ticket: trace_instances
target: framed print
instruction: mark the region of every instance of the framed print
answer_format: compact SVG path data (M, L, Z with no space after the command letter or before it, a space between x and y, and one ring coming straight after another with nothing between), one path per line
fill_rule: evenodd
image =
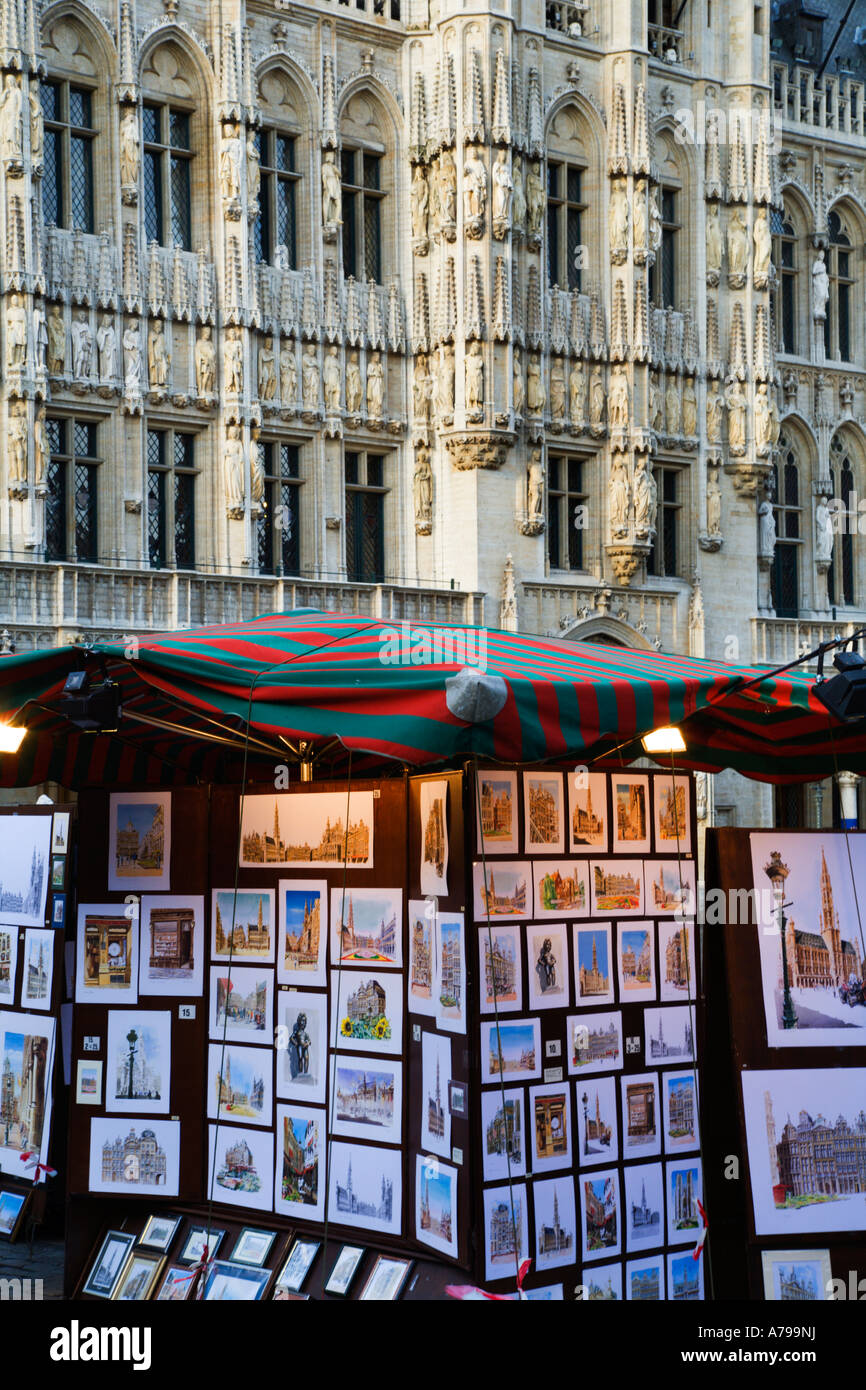
M577 1180L581 1211L582 1237L581 1261L592 1261L621 1254L622 1238L618 1170L614 1168L590 1174L581 1174Z
M170 1106L171 1051L171 1011L110 1010L108 1017L107 1042L107 1081L105 1107L107 1112L134 1114L168 1114Z
M589 865L587 860L533 860L532 868L534 885L534 916L539 918L554 917L562 919L589 915Z
M331 1170L328 1176L329 1192L329 1217L332 1222L395 1235L401 1235L402 1173L402 1157L399 1150L356 1144L333 1140L330 1144Z
M458 1257L457 1169L425 1155L417 1154L415 1180L415 1234L417 1240L444 1255L454 1259Z
M89 1189L93 1193L178 1196L181 1122L150 1119L133 1121L126 1117L95 1117L91 1119Z
M5 1004L11 1007L15 1004L19 935L19 930L16 926L0 924L0 1004Z
M486 1280L515 1279L520 1264L533 1255L529 1245L526 1188L524 1182L505 1186L485 1188L483 1193L484 1215L485 1273Z
M668 1300L673 1301L704 1301L703 1256L696 1261L691 1252L673 1253L667 1255L667 1276Z
M420 890L423 895L448 896L447 876L449 852L448 827L448 784L446 780L432 780L420 782L420 812L421 834L420 867Z
M209 1168L208 1179L208 1192L213 1191L213 1199L217 1202L268 1211L272 1211L274 1186L274 1134L269 1130L243 1129L231 1126L210 1124L209 1128L208 1147Z
M697 1148L699 1144L698 1117L698 1106L695 1071L666 1071L661 1074L661 1085L664 1120L664 1145L666 1153L674 1153Z
M99 1060L77 1059L76 1087L75 1100L76 1104L102 1106L103 1061Z
M563 1284L552 1284L543 1287L529 1290L524 1290L524 1295L527 1301L564 1301Z
M476 862L473 866L474 906L474 917L479 929L489 921L527 919L531 914L531 896L532 890L531 867L529 862L510 861L506 864L499 862L486 864L486 883L485 878L485 864Z
M76 954L76 1003L123 1004L136 1004L138 1000L138 971L139 927L138 912L135 903L125 909L122 904L79 904L78 911Z
M208 1049L208 1095L207 1114L209 1118L218 1118L237 1124L258 1124L268 1126L272 1125L273 1109L272 1070L270 1053L261 1049L230 1044L210 1043Z
M52 997L55 932L50 928L27 928L25 933L21 990L21 1007L42 1010L50 1010Z
M298 1237L294 1242L288 1257L276 1281L277 1288L285 1289L291 1292L300 1292L321 1247L321 1240Z
M702 1178L702 1163L700 1157L690 1157L678 1160L668 1161L665 1166L665 1178L668 1232L667 1243L671 1245L686 1243L695 1244L703 1227L699 1206L703 1201Z
M109 856L108 891L170 891L171 827L171 792L148 791L144 792L111 793L109 799Z
M0 1189L0 1238L14 1241L22 1224L27 1203L29 1196L29 1192L18 1192L7 1189Z
M626 1248L630 1252L664 1244L664 1192L661 1163L648 1163L627 1166L624 1170L625 1196Z
M673 1002L697 999L698 985L695 962L695 921L661 920L657 924L659 948L659 997L662 1002Z
M301 988L327 985L326 950L328 934L328 882L323 879L280 879L278 897L280 924L278 937L277 976L279 982Z
M659 1096L659 1079L657 1071L641 1074L631 1074L621 1077L623 1125L623 1158L630 1158L654 1156L661 1153L661 1133L662 1117Z
M165 1257L158 1254L151 1254L135 1248L129 1254L125 1265L111 1297L115 1301L145 1301L149 1299L165 1264Z
M690 777L667 773L653 778L653 793L656 851L677 854L690 853L692 849L691 836Z
M70 812L56 812L52 816L52 827L51 850L52 855L66 855L69 848L70 824Z
M271 1271L228 1261L215 1260L207 1269L204 1275L203 1301L261 1301L271 1278Z
M276 1238L276 1232L244 1227L241 1231L230 1257L231 1261L262 1268Z
M638 859L630 860L610 860L592 861L590 865L591 883L591 915L614 916L620 917L625 915L640 916L644 912L643 881L643 861Z
M163 1281L153 1301L186 1301L191 1293L195 1277L194 1271L179 1265L170 1265L165 1272Z
M325 1098L327 1055L327 994L280 990L277 996L276 1074L276 1096L282 1099L293 1099L324 1104Z
M568 1017L567 1024L568 1069L571 1074L588 1074L621 1069L623 1065L622 1014L618 1011L589 1013Z
M525 1177L527 1132L524 1114L525 1092L523 1087L505 1089L504 1098L498 1086L481 1093L481 1123L483 1178L485 1182Z
M307 862L319 868L331 867L374 868L374 799L372 791L336 792L317 792L304 789L303 795L290 793L245 795L242 802L241 867L273 866L299 868Z
M52 1085L55 1037L55 1020L50 1015L0 1011L0 1074L3 1091L3 1121L0 1125L0 1170L18 1177L32 1178L36 1162L44 1164L47 1160L52 1112ZM38 1156L29 1158L26 1166L22 1159L24 1153Z
M533 1174L548 1172L561 1168L571 1167L572 1159L570 1099L570 1087L568 1081L529 1087L530 1132L532 1136L531 1155L531 1166Z
M465 939L464 917L462 913L452 912L440 912L437 919L438 960L437 1004L436 1015L437 1027L445 1031L466 1034L466 998Z
M660 915L674 916L680 919L693 918L697 909L695 867L693 860L646 860L644 867L646 891L645 895L646 911Z
M521 941L519 925L481 923L478 928L480 999L481 1013L508 1013L522 1011L523 1006Z
M359 1296L359 1301L393 1301L397 1299L405 1286L414 1264L413 1260L394 1256L378 1255L371 1271Z
M764 1287L764 1297L766 1301L828 1301L832 1288L832 1277L829 1249L810 1249L806 1250L777 1250L761 1252Z
M685 1006L670 1006L666 1008L644 1009L645 1045L645 1065L651 1066L669 1062L694 1062L694 1007Z
M448 1084L448 1108L452 1117L465 1118L467 1114L467 1086L465 1082L451 1079Z
M365 1253L365 1248L351 1245L344 1245L340 1251L329 1275L324 1291L331 1295L344 1297L348 1295Z
M387 1143L400 1143L402 1136L402 1061L335 1054L331 1056L331 1079L330 1128L332 1134Z
M274 1038L274 975L272 970L265 967L224 965L210 967L209 1038L213 1040L271 1046Z
M204 899L202 895L184 897L172 895L159 896L143 895L141 902L141 944L139 974L139 993L143 995L182 996L201 995L203 987L204 929Z
M402 966L402 888L346 888L345 894L342 887L331 889L331 933L330 958L333 966L340 962L345 967L375 968Z
M52 891L57 890L63 890L65 886L65 882L67 859L65 855L52 855L51 860L51 868L50 887Z
M579 1296L582 1301L622 1301L622 1268L620 1264L615 1264L593 1267L582 1272L583 1283L580 1287L583 1291Z
M619 1159L617 1091L615 1077L595 1077L591 1080L578 1084L576 1095L578 1146L576 1158L580 1167L595 1166L605 1161L610 1163Z
M126 1258L135 1242L135 1234L109 1230L106 1235L85 1282L82 1292L93 1297L110 1298L125 1263Z
M211 955L213 961L229 961L232 965L253 962L259 964L274 964L276 925L274 891L269 889L239 889L236 895L233 888L212 890L212 926Z
M614 1002L614 975L612 965L612 929L610 923L593 923L588 925L573 925L572 930L572 940L575 984L575 1006L597 1005Z
M540 1024L537 1018L502 1022L497 1026L496 1022L481 1021L481 1080L486 1083L499 1080L502 1076L508 1081L540 1079L542 1066L541 1053Z
M525 828L524 837L524 853L546 852L550 854L563 854L565 849L564 800L562 773L557 771L524 771L523 779Z
M402 1055L402 975L384 972L376 974L354 971L341 978L339 972L332 970L330 999L331 1013L331 1046L343 1050L358 1050L398 1055Z
M138 1239L138 1245L157 1250L165 1254L170 1247L182 1220L180 1216L166 1215L153 1215L148 1218L146 1225Z
M189 1230L183 1250L179 1258L184 1263L190 1265L198 1265L203 1261L206 1248L208 1260L212 1260L215 1256L225 1234L224 1230L193 1225Z
M556 1177L533 1183L535 1226L535 1266L539 1272L575 1263L576 1257L576 1217L573 1177Z
M605 774L575 771L567 774L569 802L569 853L579 853L593 850L603 853L608 851L607 798L607 778Z
M53 928L60 929L65 927L66 913L66 894L54 892L52 900L52 909L51 924Z
M649 788L649 776L638 774L614 773L612 778L613 822L612 849L614 853L640 855L648 853L651 847Z
M619 924L617 931L617 962L621 1003L645 1002L656 998L655 969L655 934L654 923L647 921Z
M477 804L477 853L486 855L515 854L519 852L517 796L517 773L492 769L478 769L476 796Z
M656 1255L627 1261L625 1271L626 1301L665 1301L665 1257L662 1253Z
M447 1104L448 1084L451 1078L452 1064L452 1050L451 1039L426 1030L422 1035L422 1062L420 1147L423 1151L435 1153L449 1159L451 1155L451 1116Z
M325 1110L308 1108L291 1104L279 1104L277 1108L274 1210L303 1220L318 1221L324 1219L325 1175L327 1147Z
M0 921L6 926L43 926L50 871L51 816L29 814L3 815L0 838Z
M539 926L531 925L526 927L528 974L528 1006L529 1010L566 1007L570 1001L570 976L566 925L562 923L547 923Z
M438 1003L437 904L433 898L408 901L409 932L408 1007L409 1012L429 1017L435 1017Z

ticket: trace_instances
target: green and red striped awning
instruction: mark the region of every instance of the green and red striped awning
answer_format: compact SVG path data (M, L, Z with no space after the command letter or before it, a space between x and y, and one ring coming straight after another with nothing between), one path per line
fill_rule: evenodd
M357 773L393 760L415 767L454 764L471 755L502 762L632 760L642 750L632 742L662 724L680 725L689 751L676 759L684 767L714 771L730 768L765 781L809 780L837 770L866 771L866 740L860 730L833 719L811 692L813 678L801 672L766 678L742 694L738 688L762 673L718 661L473 628L401 627L352 615L297 610L236 625L177 632L88 648L69 647L0 658L0 717L30 729L17 755L0 754L0 785L23 786L52 780L68 788L99 784L230 781L243 775L272 778L275 763L292 760L302 739L321 757L322 772L344 770L348 749ZM101 668L121 685L124 716L117 735L79 734L59 712L65 676L85 663L98 676ZM454 699L455 677L473 662L483 668L500 694L498 713L474 723L466 704Z

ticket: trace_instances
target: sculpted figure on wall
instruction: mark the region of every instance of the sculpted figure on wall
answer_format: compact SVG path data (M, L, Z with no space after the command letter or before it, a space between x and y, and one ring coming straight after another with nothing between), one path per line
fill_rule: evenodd
M647 454L638 454L635 460L634 491L635 533L640 538L652 535L655 531L657 507L657 485L649 467L649 460Z
M541 414L545 406L546 395L542 379L540 359L538 355L533 355L528 365L527 375L526 401L528 412L532 415Z
M342 196L340 172L336 164L336 159L333 151L327 151L324 156L322 164L322 183L323 221L326 226L335 226L341 224L342 220L341 214Z
M297 365L294 339L287 339L282 346L280 353L280 388L281 402L284 408L294 406L297 400L298 392Z
M492 170L492 220L494 236L501 241L510 227L514 186L512 176L507 163L507 153L505 149L500 149Z
M553 362L550 369L550 411L552 420L561 421L565 418L566 410L566 382L563 358L556 358Z
M322 380L325 405L326 412L331 415L339 414L342 375L338 351L336 345L331 345L325 355Z
M449 345L442 345L439 350L435 368L435 387L434 398L437 418L442 421L453 417L454 403L455 361L454 348Z
M126 327L123 338L124 380L124 395L133 398L141 393L142 381L142 358L140 324L138 319L132 319Z
M465 360L465 405L468 412L474 414L479 414L483 408L484 390L484 370L481 343L473 340L468 349Z
M379 351L373 351L367 366L366 394L367 414L370 419L381 420L383 416L384 408L385 380L384 369Z
M610 197L608 219L609 240L611 259L614 264L621 264L626 258L628 247L628 200L625 181L618 179L613 182Z
M718 284L722 261L722 233L719 203L713 202L707 205L706 220L706 267L708 284L714 286Z
M136 107L129 105L123 107L120 125L120 159L121 181L126 188L137 186L139 176L140 150L138 113Z
M197 339L195 349L195 368L197 391L200 398L212 397L215 393L216 358L211 326L205 325L200 329Z
M479 151L473 146L469 146L466 153L463 172L463 196L465 229L468 236L476 238L482 234L487 198L487 171Z
M610 528L613 538L627 534L629 509L629 491L625 460L625 456L616 452L613 457L609 486L609 506Z
M520 351L515 348L513 353L512 376L513 404L514 415L522 416L525 403L525 393L523 377L523 371Z
M346 369L346 409L351 416L360 414L363 395L362 381L358 355L357 351L352 351Z
M272 337L268 334L259 348L258 361L258 393L261 400L267 402L273 401L276 395L276 363Z
M581 359L577 359L571 371L569 382L570 413L572 422L579 425L584 421L586 405L586 379L584 363Z
M244 479L244 453L240 427L234 425L227 428L224 452L224 470L227 505L230 515L242 512L245 494Z
M219 174L222 196L227 203L240 199L241 177L241 165L242 151L238 125L234 122L229 122L224 125L220 151Z
M151 388L163 389L167 386L170 361L165 337L163 320L154 320L150 327L148 343L148 360L149 376Z
M302 363L302 379L303 407L306 412L315 413L319 410L320 390L320 372L314 344L308 344L304 352Z
M66 330L62 306L57 303L52 303L50 307L47 321L48 343L48 365L49 373L53 375L63 375L65 368L66 346Z
M105 382L113 381L117 376L117 338L113 317L107 313L102 316L97 335L98 365L100 381Z
M533 238L540 238L542 229L546 203L544 188L541 176L541 168L538 162L534 161L530 164L526 177L527 232Z
M243 344L240 328L231 327L226 330L224 350L224 363L225 389L228 394L240 395L243 391Z
M73 372L75 379L81 381L88 380L90 375L93 341L93 337L87 313L82 308L72 321Z
M428 235L428 217L430 200L427 179L423 166L419 164L415 166L411 187L411 210L413 237L416 244L426 243Z
M629 422L629 394L628 381L622 368L618 367L614 372L610 387L609 398L609 422L612 427L627 429Z
M20 295L14 293L10 298L6 313L6 360L8 369L17 371L25 369L27 350L27 315Z

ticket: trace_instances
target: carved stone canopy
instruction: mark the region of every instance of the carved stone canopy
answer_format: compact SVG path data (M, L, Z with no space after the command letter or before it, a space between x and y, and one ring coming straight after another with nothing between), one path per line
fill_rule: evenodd
M446 436L444 441L454 467L460 470L485 469L498 469L505 463L508 449L514 444L515 436L512 432L456 432Z

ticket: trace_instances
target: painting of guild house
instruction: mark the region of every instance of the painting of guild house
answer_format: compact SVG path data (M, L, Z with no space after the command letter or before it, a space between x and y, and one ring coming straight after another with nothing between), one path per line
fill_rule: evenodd
M520 1237L522 1213L520 1196L514 1196L511 1203L502 1202L494 1204L490 1213L488 1225L489 1258L491 1263L504 1260L514 1255Z
M558 1191L554 1186L552 1219L548 1222L539 1222L537 1232L538 1253L539 1257L569 1250L572 1246L573 1236L572 1232L566 1230L561 1226L559 1214Z
M26 973L27 977L25 989L28 1000L44 999L48 997L49 977L45 962L45 948L40 940L36 957L30 957L27 962ZM0 973L0 983L2 983L2 973Z
M623 785L616 785L614 789L617 821L617 835L620 842L639 841L647 839L647 820L646 789L640 784L630 783Z
M653 1081L647 1082L626 1082L626 1118L629 1141L633 1146L650 1141L654 1138L656 1131L655 1085Z
M574 1063L581 1066L601 1061L615 1059L619 1056L620 1050L619 1034L615 1024L611 1023L607 1027L588 1029L578 1021L573 1024L574 1048Z
M132 972L131 943L133 925L129 917L100 916L88 915L85 920L84 947L84 983L86 987L103 988L124 988L130 985Z
M568 1099L567 1094L536 1096L534 1104L535 1115L536 1157L548 1159L568 1152L567 1113Z
M665 1080L668 1087L668 1132L671 1139L695 1135L695 1088L692 1078L682 1078L677 1080Z
M217 1173L216 1180L217 1184L231 1191L259 1192L261 1186L261 1180L256 1169L251 1150L245 1140L239 1140L227 1147L223 1162Z
M528 841L534 845L555 844L561 836L559 804L556 796L543 781L528 780L528 810L529 814Z
M512 836L513 812L513 799L510 781L500 782L484 779L481 788L481 827L484 840L510 840Z
M598 909L605 911L618 908L632 908L638 906L640 899L640 882L633 874L626 872L606 871L599 865L594 865L595 892Z
M609 987L609 976L600 966L598 956L597 937L593 932L591 950L591 962L588 966L581 962L579 966L579 993L581 997L590 997L596 995L607 995ZM585 948L586 933L581 933L579 937L579 949L581 956ZM602 943L606 955L606 938Z
M383 1175L377 1201L357 1192L353 1186L352 1163L349 1159L345 1183L336 1182L336 1210L347 1215L356 1215L390 1224L392 1219L393 1201L393 1182Z
M270 951L270 928L264 917L267 901L264 896L237 893L237 907L240 912L242 902L252 896L257 903L255 920L240 921L236 919L232 930L227 934L223 920L221 899L227 900L227 904L231 904L234 896L230 891L216 896L215 949L219 955L238 954L248 955L255 954L267 955Z
M423 919L416 919L412 926L411 973L410 987L412 994L419 998L432 998L432 977L433 955L431 947L431 924Z
M690 1255L685 1255L671 1261L671 1282L670 1297L674 1301L698 1300L700 1296L700 1275L698 1265Z
M319 1153L318 1122L314 1120L296 1119L287 1115L284 1120L283 1149L283 1164L281 1186L282 1196L284 1200L316 1205L318 1201L318 1169Z
M841 1114L832 1122L819 1113L815 1118L803 1109L795 1122L788 1117L777 1143L771 1093L765 1092L771 1173L774 1177L774 1193L776 1205L784 1205L789 1198L812 1201L849 1194L866 1192L866 1110L861 1108L852 1123Z
M621 959L624 989L640 988L652 978L652 944L649 932L624 932L625 941L622 950ZM643 938L639 952L636 954L631 941L637 938Z
M487 1155L505 1157L507 1154L514 1166L522 1164L522 1134L521 1125L522 1107L519 1101L511 1099L498 1107L486 1130Z
M489 1001L495 997L502 1000L512 1000L515 996L516 964L514 943L509 936L505 938L494 936L492 946L486 935L482 934L484 960L486 997Z
M302 895L289 889L284 896L285 920L285 964L287 969L314 970L318 967L320 934L321 897L318 892L311 896L303 895L303 902L299 901Z
M12 968L12 937L9 931L0 929L0 994L11 994L14 987L14 981L11 974Z
M459 1010L461 1006L463 986L462 945L462 929L460 923L450 923L443 921L441 927L441 954L440 1003L445 1007Z
M820 877L820 907L816 933L798 929L793 917L788 917L786 927L786 947L789 983L792 988L809 989L836 989L848 984L852 976L856 979L862 979L863 964L856 940L842 937L838 912L834 903L833 888L822 846ZM779 987L782 987L780 962Z
M788 1270L780 1266L778 1272L779 1301L817 1301L819 1297L817 1283L814 1271L807 1266L800 1266L792 1265Z
M634 1271L629 1275L631 1282L631 1301L658 1301L660 1296L660 1265L652 1265L644 1269Z
M675 989L689 990L695 982L690 979L691 964L689 954L689 927L684 925L675 930L667 941L665 949L665 982Z
M660 838L674 843L685 838L686 826L686 787L678 785L673 788L664 784L660 791L660 802L658 824Z
M155 876L161 874L163 869L165 832L164 808L161 803L138 803L125 805L121 803L117 807L117 828L115 854L116 858L115 872L118 877L130 876L135 877L150 873Z
M434 797L429 809L424 830L424 863L433 866L437 876L441 878L444 870L444 860L446 844L446 833L444 803L444 797Z
M145 1129L139 1135L133 1126L126 1136L106 1141L102 1149L102 1182L157 1186L164 1183L166 1178L166 1153L159 1144L153 1130Z
M150 950L149 957L149 967L164 970L192 970L194 966L193 952L194 934L194 910L189 907L151 909L149 915Z
M386 996L384 988L375 980L370 980L360 985L358 989L348 997L347 1006L347 1014L352 1021L367 1022L375 1022L385 1014Z
M45 1115L45 1096L48 1041L44 1036L29 1035L7 1032L3 1040L3 1070L0 1079L0 1134L6 1147L23 1151L40 1148Z

